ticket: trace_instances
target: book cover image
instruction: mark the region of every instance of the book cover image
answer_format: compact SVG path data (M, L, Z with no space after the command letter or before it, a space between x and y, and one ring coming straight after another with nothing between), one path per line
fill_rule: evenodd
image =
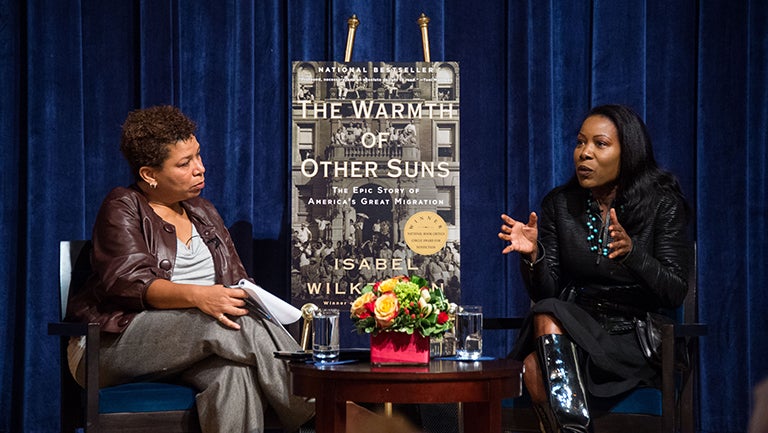
M457 62L329 62L300 61L292 63L291 152L292 199L291 278L292 303L298 307L310 302L322 307L347 308L366 284L397 275L420 275L444 290L450 301L458 302L460 298L459 126L460 100L459 66Z

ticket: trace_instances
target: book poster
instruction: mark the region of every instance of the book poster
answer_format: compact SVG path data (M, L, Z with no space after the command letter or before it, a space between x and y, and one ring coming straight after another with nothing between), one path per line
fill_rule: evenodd
M292 63L292 150L291 155L292 195L291 284L293 304L298 307L310 302L322 307L347 308L366 284L398 275L419 275L444 290L450 301L458 302L460 298L459 166L460 134L459 65L455 62L321 62L304 61Z

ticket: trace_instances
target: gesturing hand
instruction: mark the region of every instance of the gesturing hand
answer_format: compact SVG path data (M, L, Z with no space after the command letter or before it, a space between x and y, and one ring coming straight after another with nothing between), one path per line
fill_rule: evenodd
M245 303L244 299L248 297L247 293L243 289L237 288L229 288L222 285L215 285L206 287L198 292L196 304L199 309L209 315L215 318L225 326L235 329L240 329L240 325L231 320L229 316L242 316L249 312L244 307Z
M624 256L632 250L632 240L618 221L615 209L611 207L610 212L610 219L612 222L608 228L610 237L612 238L612 242L608 244L609 252L608 258L613 259Z
M527 224L515 220L503 213L501 217L504 222L498 235L499 238L510 243L503 249L502 253L505 254L515 251L528 256L531 261L535 261L537 254L537 239L538 235L537 220L537 216L534 211L529 215L529 219Z

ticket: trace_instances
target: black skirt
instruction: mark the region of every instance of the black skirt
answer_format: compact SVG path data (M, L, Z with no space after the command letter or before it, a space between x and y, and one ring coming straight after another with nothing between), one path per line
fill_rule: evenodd
M579 351L579 361L584 372L586 389L593 397L606 398L617 397L639 386L660 387L660 379L658 370L649 364L644 357L639 347L634 328L621 333L608 333L600 323L579 305L553 298L547 298L535 304L524 321L517 341L509 357L522 361L529 354L535 351L536 345L533 329L533 315L539 313L547 313L557 318L562 325L564 331L576 345Z

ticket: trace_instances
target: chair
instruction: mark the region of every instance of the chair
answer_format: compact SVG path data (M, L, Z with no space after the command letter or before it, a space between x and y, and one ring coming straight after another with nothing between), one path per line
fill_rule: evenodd
M60 246L60 302L62 322L48 323L48 334L60 336L61 382L61 431L69 433L81 428L87 433L102 432L171 432L175 433L200 432L195 403L196 390L187 386L157 382L141 382L124 384L99 389L99 350L100 328L98 323L79 323L63 322L68 300L74 289L81 287L91 270L90 263L91 241L61 241ZM67 365L67 347L70 336L86 336L85 368L86 374L86 388L84 391L74 380ZM268 431L283 431L276 416L270 409L265 415L265 426Z
M678 312L679 323L662 326L662 385L660 390L655 388L641 388L634 390L609 409L591 411L594 429L596 433L627 431L634 433L694 433L697 427L698 393L698 338L707 335L707 325L698 322L696 271L696 251L694 245L693 254L693 264L689 278L689 290L683 305ZM529 402L522 398L507 403L503 411L503 432L540 432L538 420ZM505 318L484 318L483 325L485 330L500 330L519 329L523 321L522 317L509 317ZM674 356L681 343L690 360L690 367L685 369L676 368Z

